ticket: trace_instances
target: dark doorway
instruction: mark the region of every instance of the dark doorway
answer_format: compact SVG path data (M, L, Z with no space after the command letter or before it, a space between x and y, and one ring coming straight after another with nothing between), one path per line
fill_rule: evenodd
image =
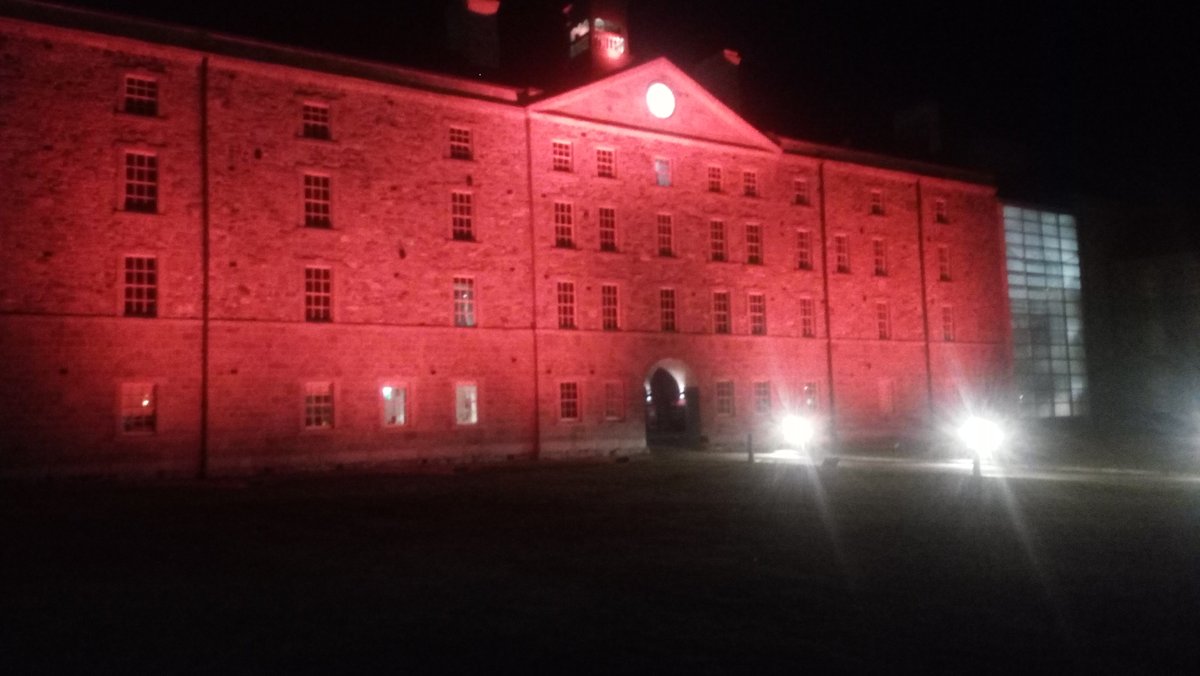
M680 446L693 444L698 437L699 425L696 417L699 411L698 390L693 387L681 390L679 383L671 373L661 367L652 373L649 383L651 397L647 403L646 420L647 442L652 445L667 445Z

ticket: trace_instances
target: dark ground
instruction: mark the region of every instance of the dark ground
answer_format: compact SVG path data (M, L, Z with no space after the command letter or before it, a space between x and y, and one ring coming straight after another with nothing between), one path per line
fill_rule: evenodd
M841 469L820 479L807 469L668 454L624 464L551 465L425 476L327 474L206 483L115 483L76 481L0 485L0 644L7 673L250 672L472 671L583 672L793 672L802 668L881 672L1027 671L1196 673L1200 666L1200 484L985 479L982 487L959 475Z

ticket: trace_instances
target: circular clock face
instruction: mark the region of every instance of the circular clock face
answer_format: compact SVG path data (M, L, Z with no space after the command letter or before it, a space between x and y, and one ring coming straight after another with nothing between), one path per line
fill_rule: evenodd
M646 93L646 102L649 110L652 115L660 119L665 119L670 117L674 113L676 104L674 93L667 85L660 82L655 82L650 85Z

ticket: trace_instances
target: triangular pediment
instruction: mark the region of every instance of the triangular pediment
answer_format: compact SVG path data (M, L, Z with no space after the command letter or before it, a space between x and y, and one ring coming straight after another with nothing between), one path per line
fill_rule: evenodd
M638 130L662 133L674 136L778 152L778 145L743 119L668 60L659 58L578 88L532 103L530 109L538 113ZM668 117L654 115L647 101L647 91L656 82L667 86L673 96L674 109Z

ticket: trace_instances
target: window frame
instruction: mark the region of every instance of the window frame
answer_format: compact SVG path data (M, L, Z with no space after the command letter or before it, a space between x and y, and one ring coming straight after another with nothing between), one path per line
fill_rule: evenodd
M554 247L561 249L576 249L577 245L575 237L574 212L573 203L565 201L554 201L552 206L554 230Z
M814 297L804 296L798 299L799 306L798 315L799 313L801 336L803 338L816 338L816 305Z
M834 242L835 270L836 274L852 274L852 263L850 253L849 236L845 234L834 234L833 238Z
M719 165L708 165L706 173L707 193L720 194L724 192L723 185L723 168Z
M749 334L753 336L768 336L767 309L767 293L759 291L751 291L747 293L747 313L749 325Z
M570 173L574 173L573 164L573 144L570 140L556 139L551 140L552 148L551 147L552 162L551 167L553 172Z
M873 276L878 277L885 277L889 276L887 243L885 239L878 237L872 239L873 263Z
M673 213L656 213L655 219L656 229L656 249L658 257L668 258L672 258L676 257L674 231Z
M892 318L891 316L890 305L887 301L877 300L875 304L876 308L875 316L878 340L893 340L893 335Z
M582 389L579 380L558 381L558 408L557 422L562 423L577 423L582 421L583 415L583 406Z
M447 132L448 148L448 159L464 161L475 161L474 146L474 137L472 128L458 125L450 125Z
M301 429L304 434L325 433L337 429L337 409L338 395L335 380L307 380L301 383ZM315 401L314 397L327 396L328 402Z
M747 223L745 227L746 257L746 264L760 266L765 264L764 230L761 223Z
M117 389L117 431L121 437L145 437L157 435L160 430L160 422L157 409L159 401L158 383L152 380L119 381ZM148 415L133 415L143 408L151 409ZM142 403L138 406L132 405L140 399ZM148 394L150 404L144 403Z
M797 206L812 206L810 191L809 182L807 178L793 177L793 192L792 205Z
M328 102L307 100L301 102L301 129L299 135L302 139L320 141L333 141L331 107ZM311 111L313 115L309 116Z
M153 215L162 213L161 168L160 156L157 151L138 148L126 148L121 152L120 211L128 213ZM139 166L136 162L130 163L134 158L143 158L146 162Z
M654 184L657 187L670 187L673 185L672 166L671 158L659 157L654 157L652 161L652 167L655 179Z
M714 382L714 397L716 408L716 415L719 417L736 417L736 387L733 380L719 380Z
M576 286L573 280L561 280L556 280L555 291L557 328L561 330L578 330L577 311L577 303Z
M601 283L601 330L606 331L621 331L621 321L620 286L615 283ZM611 295L607 292L612 291Z
M715 335L729 335L733 334L732 317L732 294L727 289L717 289L712 291L712 317L713 325L712 330Z
M474 192L466 190L452 190L450 195L451 241L468 242L478 242L477 234L474 225Z
M814 266L813 245L813 238L811 229L796 229L797 236L796 245L796 265L798 270L809 271L813 270Z
M334 230L332 177L329 173L309 170L304 170L301 175L303 217L302 222L304 228L315 230Z
M455 274L452 279L452 325L456 328L476 328L479 324L476 285L476 279L473 275L463 274ZM460 298L460 285L464 287L465 291L468 295Z
M754 413L758 415L769 415L773 407L773 393L770 379L762 381L755 381L752 383L753 407Z
M481 418L480 391L479 382L475 380L455 381L454 390L454 414L455 428L474 427L479 426ZM470 391L471 410L469 420L462 417L463 394Z
M608 146L599 146L595 148L596 164L596 174L597 178L603 178L614 179L618 178L616 153L616 149Z
M120 317L153 319L159 317L161 269L157 255L141 253L131 253L120 256L121 283L120 288ZM130 261L148 261L152 263L152 269L130 269ZM153 279L139 283L135 281L131 286L130 277L131 273L136 277L139 273L153 275ZM136 293L139 289L147 292L143 298L138 298ZM143 311L138 311L139 304L145 305ZM134 306L131 313L131 302Z
M673 287L659 287L659 309L660 319L659 326L661 332L670 333L678 333L679 329L678 320L678 295Z
M616 207L602 206L597 208L597 226L599 242L599 251L609 253L616 253L620 251L618 239Z
M388 378L378 382L376 390L380 403L380 428L387 430L410 428L412 425L410 405L411 397L411 386L405 378ZM384 394L384 390L390 388L393 395L397 392L402 393L401 414L402 418L400 422L394 423L388 421L389 409L388 401L393 401Z
M757 170L749 169L751 170L743 170L742 175L742 188L743 186L742 197L756 198L761 196L759 191L758 182L758 174Z
M304 317L306 323L321 324L333 323L334 319L334 297L335 296L333 266L324 264L306 264L304 268ZM324 273L322 278L315 277L315 273ZM326 289L317 288L317 285L325 285Z
M883 216L886 212L883 197L883 193L881 189L872 189L870 192L870 200L868 213L872 216Z
M161 117L161 92L160 79L155 76L139 72L127 72L122 75L120 87L120 105L117 111L125 115L152 119ZM153 93L134 91L139 88L130 86L135 80L143 84L149 84Z

